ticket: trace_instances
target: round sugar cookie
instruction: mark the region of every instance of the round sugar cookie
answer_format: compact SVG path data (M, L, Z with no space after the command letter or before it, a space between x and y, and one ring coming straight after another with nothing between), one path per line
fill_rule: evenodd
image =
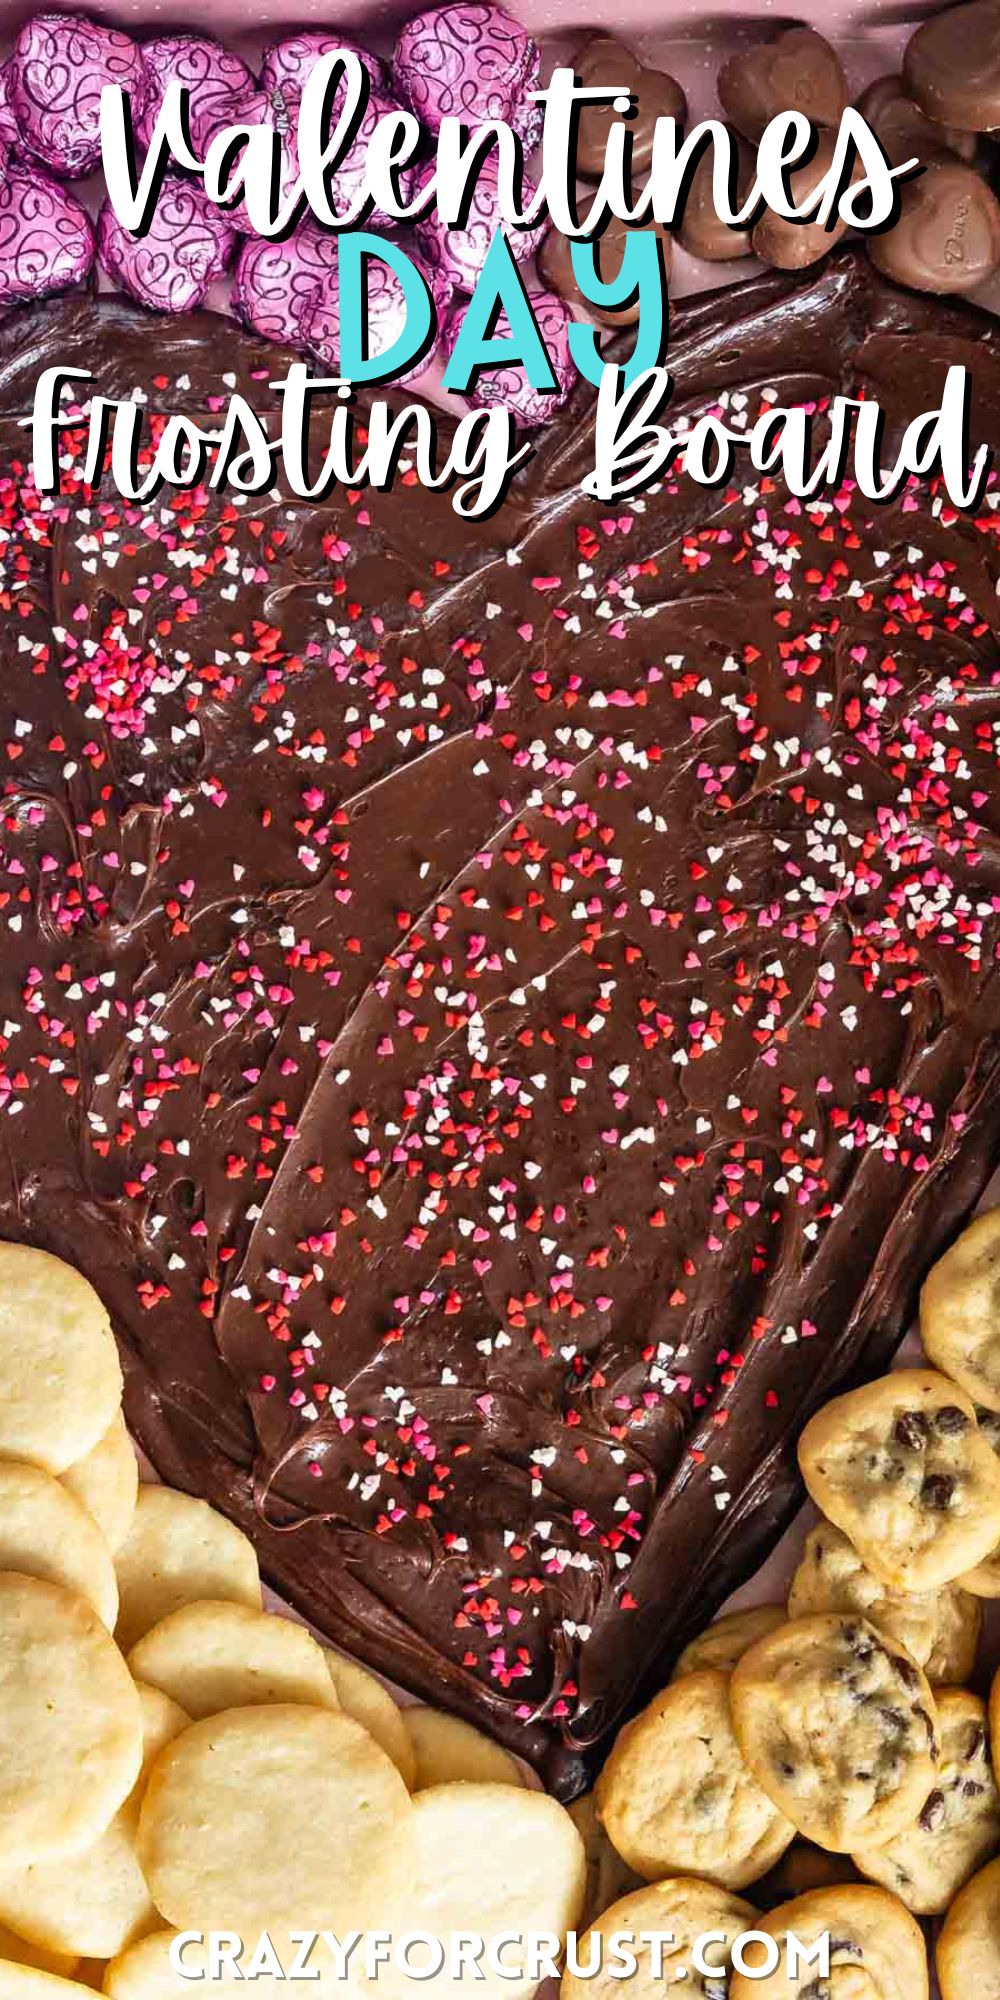
M62 1474L62 1482L93 1518L114 1555L125 1539L135 1508L138 1489L138 1459L120 1411L106 1433L90 1452Z
M42 1577L80 1595L90 1604L110 1632L114 1630L118 1607L117 1581L110 1549L94 1520L57 1478L24 1460L0 1459L0 1570Z
M75 1954L67 1956L56 1952L50 1952L17 1935L0 1922L0 1965L10 1962L51 1973L66 1979L81 1975L79 1962Z
M686 1674L712 1668L730 1673L744 1652L759 1639L768 1635L786 1621L788 1614L784 1605L767 1604L731 1613L718 1619L689 1642L678 1657L671 1679L676 1680Z
M22 1458L57 1475L91 1451L107 1431L122 1401L122 1373L109 1317L96 1292L80 1272L56 1257L20 1244L4 1242L0 1244L0 1455Z
M277 1705L233 1709L194 1724L163 1751L153 1766L139 1818L138 1852L154 1901L166 1920L180 1929L233 1929L246 1939L266 1928L364 1929L367 1919L381 1926L396 1867L409 1871L411 1798L396 1767L362 1727L336 1708Z
M130 1528L116 1556L120 1603L116 1638L126 1654L150 1628L184 1605L201 1600L226 1600L261 1609L261 1593L257 1558L250 1542L228 1519L202 1501L168 1488L146 1483L140 1487Z
M143 1732L143 1766L136 1786L104 1832L82 1852L22 1867L0 1867L0 1919L35 1944L54 1951L107 1961L159 1922L136 1855L135 1838L142 1795L147 1774L160 1750L190 1724L188 1716L174 1702L155 1688L139 1687Z
M745 1946L747 1972L734 1971L727 2000L805 2000L810 1991L844 2000L928 2000L927 1956L920 1925L893 1895L878 1886L845 1884L812 1891L774 1910L754 1926L779 1945L779 1965L771 1975L760 1976L766 1947L752 1942ZM794 1937L805 1948L816 1948L825 1934L829 1936L829 1980L818 1978L814 1969L803 1965L790 1977L787 1938Z
M28 1862L81 1850L102 1833L135 1784L142 1761L142 1721L139 1697L121 1655L100 1620L85 1601L55 1583L6 1571L0 1575L0 1681L3 1727L0 1731L0 1863Z
M171 1961L171 1944L183 1934L173 1929L159 1929L133 1945L106 1967L102 1992L112 2000L192 2000L192 1995L206 1994L208 2000L248 2000L248 1996L268 1995L283 2000L300 1992L311 2000L349 2000L360 1991L361 1978L338 1979L335 1960L321 1938L309 1952L306 1968L298 1975L300 1944L273 1930L268 1934L281 1972L263 1968L263 1955L253 1958L259 1947L256 1939L244 1939L237 1970L222 1970L220 1978L197 1980L183 1974L210 1973L209 1954L203 1942L186 1940L180 1950L184 1972L176 1971ZM372 2000L377 2000L378 1986L371 1988Z
M465 1721L427 1706L414 1706L404 1711L404 1720L416 1761L414 1790L419 1791L441 1784L462 1781L493 1783L521 1786L524 1781L516 1760L497 1744Z
M397 1767L410 1791L416 1788L416 1755L400 1709L378 1678L354 1661L336 1652L326 1650L325 1659L341 1708L368 1731Z
M91 2000L93 1989L70 1976L64 1977L42 1969L31 1967L19 1962L0 1960L0 1992L5 2000L72 2000L73 1995L86 2000Z
M471 1931L486 1938L513 1932L525 1940L533 1933L550 1932L561 1938L578 1923L586 1891L586 1861L581 1838L567 1811L544 1792L502 1784L466 1782L438 1785L416 1793L411 1807L415 1850L412 1873L397 1901L387 1901L384 1927L397 1939L411 1931L431 1934L448 1947L451 1933ZM537 1986L536 1978L504 1978L484 1961L474 1989L480 2000L524 2000ZM397 1975L389 1977L388 1990L395 2000L418 1991L432 2000L455 1995L447 1963L441 1973L415 1983ZM515 1970L519 1952L510 1948L503 1953L504 1967ZM414 1950L414 1963L420 1966L428 1954Z
M731 1947L737 1937L758 1925L757 1913L751 1905L707 1881L681 1877L642 1887L612 1904L578 1943L576 1971L567 1967L560 1984L560 2000L620 2000L623 1989L631 2000L664 2000L664 1993L679 1984L690 1985L690 1966L694 1945L714 1933L714 1943L706 1949L707 1962L718 1971L718 1993L725 1994ZM631 1938L639 1966L626 1982L612 1973L613 1957L607 1942L616 1934ZM662 1969L658 1968L649 1947L640 1943L641 1933L669 1933L671 1942L663 1947ZM597 1941L601 1946L600 1969L593 1977L584 1975L597 1960ZM696 1976L694 1992L713 1986Z
M339 1706L336 1690L322 1649L303 1626L281 1616L222 1600L186 1604L156 1625L129 1651L128 1665L135 1678L165 1691L196 1721L228 1709L277 1703L310 1704L333 1708Z

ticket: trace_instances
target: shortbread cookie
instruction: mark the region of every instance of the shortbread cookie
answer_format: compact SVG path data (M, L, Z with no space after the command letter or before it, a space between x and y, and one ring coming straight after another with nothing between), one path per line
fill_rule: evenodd
M138 1489L138 1459L120 1411L104 1436L85 1457L66 1470L61 1481L96 1521L113 1555L120 1548L127 1534L135 1508Z
M794 1825L753 1775L737 1745L730 1716L730 1682L723 1672L710 1668L672 1683L618 1736L594 1789L599 1816L615 1848L646 1882L677 1874L701 1875L732 1891L747 1886L767 1872L793 1837Z
M395 1899L387 1899L379 1921L396 1939L411 1931L428 1932L446 1945L454 1933L472 1931L485 1938L511 1932L526 1942L534 1933L552 1933L560 1939L578 1923L583 1906L586 1871L583 1843L567 1811L541 1791L501 1784L468 1782L433 1786L414 1795L411 1821L414 1838L413 1872ZM535 1978L504 1978L484 1960L482 1980L476 1979L473 1991L484 2000L526 2000L538 1985ZM438 1975L419 1982L419 1991L431 2000L454 1996L455 1986L447 1968ZM416 1991L412 1982L390 1978L389 1991L394 1997ZM513 1971L523 1959L524 1946L504 1951L505 1965Z
M117 1581L111 1553L99 1527L78 1500L53 1475L24 1461L0 1458L0 1572L18 1572L47 1579L85 1598L110 1631L114 1631L118 1607Z
M751 1648L734 1670L730 1692L734 1728L741 1752L761 1787L804 1837L831 1851L852 1852L860 1845L887 1841L910 1824L936 1782L937 1752L936 1713L932 1689L906 1653L861 1617L829 1614L796 1620Z
M364 1929L368 1920L381 1925L396 1869L410 1869L410 1796L395 1766L361 1726L335 1708L278 1705L232 1709L193 1725L161 1752L152 1769L140 1813L137 1849L155 1904L167 1921L181 1929L232 1929L247 1938L266 1928Z
M779 1943L780 1966L768 1976L750 1976L764 1962L766 1947L750 1942L744 1947L749 1972L734 1972L727 2000L928 2000L928 1972L924 1938L918 1923L896 1898L883 1889L863 1883L816 1890L781 1906L761 1921L759 1929ZM790 1976L786 1941L791 1935L807 1948L816 1946L825 1935L829 1937L829 1980L824 1980L814 1967L801 1967L797 1975Z
M92 2000L92 1989L72 1977L65 1977L18 1962L0 1960L0 1992L5 2000Z
M134 1677L164 1691L194 1719L202 1719L228 1709L269 1704L303 1703L339 1707L336 1690L322 1649L305 1628L287 1618L226 1601L203 1601L182 1606L148 1631L128 1653L128 1665Z
M990 1758L985 1703L966 1690L942 1690L937 1697L940 1761L934 1785L910 1825L883 1846L855 1848L853 1857L861 1873L891 1890L917 1916L943 1915L961 1886L995 1853L1000 1842L1000 1800Z
M821 1511L845 1533L876 1577L898 1591L928 1591L952 1581L989 1555L1000 1540L1000 1464L976 1426L974 1406L959 1388L931 1370L902 1370L831 1401L812 1418L800 1438L799 1461L806 1487Z
M85 1977L76 1954L67 1955L48 1951L20 1937L0 1922L0 1966L9 1962L48 1972L63 1978Z
M159 1921L135 1852L135 1837L145 1780L154 1760L164 1746L188 1726L189 1717L158 1689L139 1687L143 1732L143 1765L138 1782L105 1831L82 1852L21 1868L0 1866L0 1918L29 1940L53 1951L107 1960L154 1927Z
M141 1766L142 1724L139 1697L122 1658L103 1624L82 1598L49 1581L7 1572L0 1574L0 1682L3 1724L0 1734L0 1864L29 1862L80 1850L102 1833L135 1784Z
M737 1661L750 1646L786 1622L788 1614L784 1605L768 1604L732 1613L717 1620L689 1643L678 1657L672 1676L673 1681L686 1674L712 1668L730 1673Z
M873 1575L842 1530L823 1520L809 1534L789 1591L788 1616L792 1618L833 1611L862 1613L877 1628L904 1648L933 1685L963 1685L973 1671L982 1625L982 1610L977 1598L955 1583L933 1592L910 1593L893 1590Z
M975 1219L927 1275L920 1296L920 1334L931 1364L962 1387L973 1401L1000 1413L1000 1206Z
M95 1290L77 1270L47 1253L4 1241L0 1245L0 1454L23 1459L57 1475L88 1453L106 1433L122 1401L122 1373L108 1315Z
M327 1649L323 1655L342 1710L365 1728L396 1765L410 1791L416 1788L417 1764L413 1743L398 1705L377 1677L349 1658Z
M951 1905L937 1940L935 1955L935 1966L942 2000L1000 2000L1000 1858L988 1864L964 1886Z
M232 1601L261 1609L261 1591L256 1554L246 1537L222 1515L202 1501L161 1486L142 1485L128 1533L116 1556L120 1606L116 1638L125 1653L153 1626L185 1604L203 1600Z
M280 1970L261 1969L265 1964L263 1943L255 1937L245 1939L237 1963L240 1969L209 1978L210 1960L204 1941L170 1929L158 1929L129 1948L109 1964L97 1989L111 2000L194 2000L194 1996L205 1996L205 2000L295 2000L296 1995L311 2000L358 2000L365 1986L363 1962L356 1974L357 1951L350 1957L347 1979L338 1977L337 1961L321 1937L311 1946L305 1968L301 1962L302 1943L272 1928L267 1934ZM378 1983L369 1983L366 1989L372 2000L388 1992L384 1966ZM175 1969L171 1961L171 1946L181 1939L183 1972ZM409 2000L417 2000L419 1985L413 1983Z
M611 1905L641 1885L641 1879L618 1855L600 1821L593 1792L586 1792L571 1802L567 1809L583 1841L587 1873L586 1894L581 1922L591 1924Z
M403 1713L415 1757L416 1769L413 1789L419 1791L447 1782L466 1781L523 1785L523 1777L516 1760L489 1738L459 1718L428 1707L414 1705Z
M754 1907L706 1880L677 1878L646 1886L614 1903L576 1945L576 1962L581 1971L565 1970L560 1984L560 2000L623 2000L664 2000L664 1993L681 1983L686 2000L712 2000L725 1993L730 1967L729 1951L735 1938L760 1924ZM613 1976L614 1955L609 1942L616 1935L630 1939L639 1966L628 1980ZM648 1943L639 1942L642 1933L670 1934L662 1949L662 1969L658 1966ZM694 1969L692 1954L700 1942L705 1963L712 1970L701 1973ZM597 1963L599 1948L601 1969L593 1977L585 1976L590 1965Z

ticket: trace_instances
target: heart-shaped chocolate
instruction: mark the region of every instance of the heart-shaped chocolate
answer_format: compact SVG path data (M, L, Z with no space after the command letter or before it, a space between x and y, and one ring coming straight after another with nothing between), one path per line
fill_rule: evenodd
M0 1229L76 1261L103 1293L121 1339L131 1425L164 1477L219 1504L252 1532L268 1577L327 1633L414 1690L486 1724L567 1787L643 1681L660 1686L681 1636L751 1569L797 1501L793 1443L804 1418L847 1374L876 1372L903 1331L919 1276L975 1200L996 1155L997 1059L996 516L966 519L924 483L877 507L848 482L805 503L748 469L709 493L678 468L638 503L587 499L595 411L589 388L536 434L536 454L492 520L464 522L403 456L393 491L339 485L325 500L167 488L139 503L82 487L83 431L61 433L62 496L37 494L21 421L43 367L90 369L95 392L220 427L226 395L240 392L276 427L287 353L210 315L154 318L118 300L77 296L10 314L0 326L0 451L8 606L0 646ZM846 394L880 398L892 432L939 399L948 364L974 365L974 437L1000 443L995 320L897 291L846 249L806 281L769 276L675 310L669 362L688 423L710 410L738 429L766 411Z
M809 27L794 27L731 57L720 71L717 86L719 99L728 119L749 142L757 143L769 122L782 111L798 111L820 126L836 126L847 103L846 80L837 52L825 38Z
M49 178L33 163L27 166L8 160L0 173L0 304L38 298L83 282L94 261L94 232L87 212L59 183Z

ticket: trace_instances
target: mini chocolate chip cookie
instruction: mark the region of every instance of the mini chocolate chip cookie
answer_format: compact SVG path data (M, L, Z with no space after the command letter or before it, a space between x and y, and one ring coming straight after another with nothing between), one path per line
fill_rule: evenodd
M718 1619L689 1643L677 1660L672 1677L675 1681L687 1674L711 1667L730 1673L737 1661L750 1646L786 1622L787 1614L784 1605L768 1604L732 1613Z
M906 1653L861 1616L828 1614L793 1621L749 1650L734 1670L730 1690L733 1723L740 1750L761 1787L803 1836L834 1852L853 1852L861 1844L884 1842L911 1823L935 1783L938 1755L935 1702L928 1682Z
M718 1670L703 1670L673 1683L621 1732L594 1788L599 1817L616 1851L647 1882L677 1874L702 1876L731 1891L743 1888L768 1872L793 1837L794 1827L755 1778L740 1753L731 1724L728 1677Z
M612 1905L639 1886L641 1879L618 1855L600 1822L593 1792L586 1792L572 1802L567 1809L583 1841L586 1866L586 1890L582 1923L589 1926Z
M768 1976L734 1973L727 2000L928 2000L928 1971L923 1935L916 1921L888 1891L865 1884L837 1886L808 1893L772 1911L760 1925L761 1932L777 1941L781 1950L780 1966ZM802 1965L795 1975L789 1972L787 1941L792 1936L806 1948L816 1947L826 1934L829 1940L829 1975L826 1979L817 1972L818 1960L811 1966ZM752 1969L764 1963L766 1946L749 1942L745 1947L746 1963Z
M561 1981L559 2000L621 2000L623 1984L630 2000L664 2000L665 1989L683 1988L685 2000L726 2000L731 1946L738 1937L758 1925L756 1909L708 1881L680 1877L645 1886L615 1903L580 1941ZM633 1938L639 1966L635 1974L623 1983L609 1940L616 1936ZM655 1933L664 1939L661 1968L641 1939ZM711 1970L701 1974L692 1967L692 1952L698 1943ZM589 1970L600 1948L601 1969L591 1977Z
M992 1553L959 1579L962 1588L979 1598L990 1599L1000 1597L1000 1545ZM1000 1414L977 1404L976 1415L979 1429L996 1456L1000 1459Z
M933 1590L958 1578L988 1556L1000 1541L1000 1464L976 1425L974 1405L952 1382L932 1370L902 1370L832 1400L806 1426L799 1443L799 1463L808 1491L825 1516L844 1532L875 1576L893 1589L914 1592Z
M976 1597L957 1585L948 1585L935 1592L913 1593L895 1592L873 1575L846 1536L829 1521L821 1521L809 1534L789 1591L788 1616L794 1618L830 1611L863 1613L877 1628L905 1648L932 1685L964 1685L973 1671L982 1625L982 1609Z
M931 1362L964 1389L974 1401L1000 1413L1000 1206L977 1218L932 1268L922 1288L920 1303L920 1333Z
M999 1858L989 1864L970 1880L955 1898L938 1937L935 1955L936 1970L942 2000L1000 2000L1000 1862Z
M974 1693L950 1688L937 1696L940 1760L934 1785L910 1825L883 1846L855 1848L853 1858L863 1874L893 1891L914 1915L943 1915L960 1888L995 1853L1000 1840L1000 1799L991 1762L985 1705Z

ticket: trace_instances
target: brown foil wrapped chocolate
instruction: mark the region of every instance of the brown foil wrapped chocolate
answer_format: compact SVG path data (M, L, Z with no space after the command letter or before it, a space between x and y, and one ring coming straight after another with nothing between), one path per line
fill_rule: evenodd
M618 309L589 302L578 287L572 266L572 241L557 230L551 229L545 239L538 256L538 269L545 283L596 324L612 327L634 325L639 316L639 299ZM662 265L665 278L669 277L671 253L671 235L654 222L632 227L613 216L597 242L597 271L602 282L610 282L620 271L628 237L640 229L653 231L659 236L662 246Z

